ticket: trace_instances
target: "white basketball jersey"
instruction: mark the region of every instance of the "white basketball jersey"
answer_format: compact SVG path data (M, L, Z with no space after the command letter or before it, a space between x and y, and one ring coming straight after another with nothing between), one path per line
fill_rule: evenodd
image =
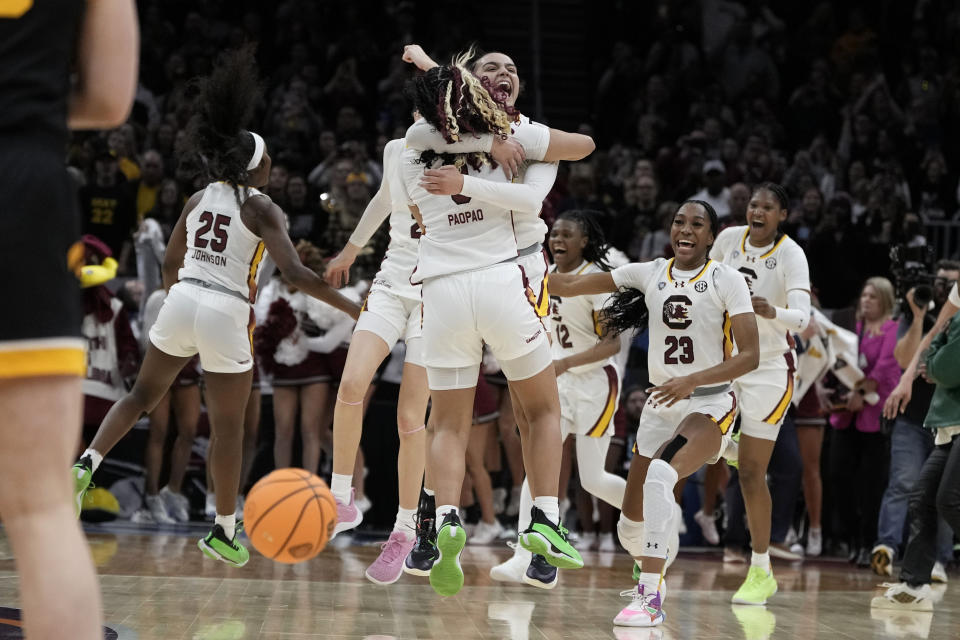
M597 316L610 298L610 293L599 294L568 297L550 296L550 315L552 323L553 339L551 349L554 360L583 352L597 345L601 334ZM604 360L569 368L570 372L579 373L592 370L614 362L612 357ZM603 272L594 262L585 262L571 272L578 275ZM557 271L555 265L550 272Z
M388 141L384 149L383 179L389 191L391 203L390 226L390 241L379 270L374 279L371 289L381 289L400 296L419 300L421 296L420 287L410 284L410 277L417 264L420 229L408 206L408 202L399 169L404 146L401 139Z
M523 145L525 149L541 149L545 152L549 142L549 129L543 125L531 121L528 117L520 115L520 123L512 124L512 134L515 140ZM515 234L518 248L522 249L544 241L548 229L546 224L539 215L535 216L515 216L514 221Z
M186 217L187 249L183 266L179 271L179 279L192 278L219 285L236 292L254 302L256 297L259 274L266 252L262 240L246 227L241 219L237 193L232 186L224 182L215 182L207 186L198 204ZM262 194L255 188L239 188L240 204L247 198Z
M480 269L517 257L517 244L513 228L513 217L510 210L461 195L447 196L433 196L418 185L426 166L419 161L421 151L405 147L401 157L401 175L410 199L419 209L425 231L419 242L418 262L410 281L417 283L427 278ZM493 169L487 163L479 171L469 168L469 175L492 181L505 182L506 178L500 168Z
M675 270L674 259L659 258L651 262L629 264L613 270L612 275L617 287L632 287L644 293L649 319L648 369L650 382L659 385L674 377L685 376L720 364L732 353L733 341L729 318L742 313L753 313L749 291L741 275L721 263L709 259L700 270L687 272Z
M754 247L748 241L748 226L739 226L726 228L716 238L710 254L712 258L725 264L742 274L752 295L765 298L771 306L787 308L787 292L794 289L810 290L809 267L802 248L786 235L782 235L778 240L764 247ZM771 319L757 316L761 358L779 355L791 349L788 332L783 326Z

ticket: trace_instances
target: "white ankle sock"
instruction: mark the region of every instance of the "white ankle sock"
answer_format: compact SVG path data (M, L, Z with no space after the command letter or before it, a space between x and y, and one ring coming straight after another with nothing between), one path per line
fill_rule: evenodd
M559 520L560 518L559 502L557 496L539 496L533 499L533 506L540 509L553 524L560 524Z
M644 590L646 594L658 591L660 587L661 577L661 573L649 573L641 572L640 574L638 583L644 586Z
M333 473L331 480L331 492L336 500L343 504L348 504L350 501L353 476L351 475Z
M752 551L751 562L751 566L758 566L768 573L771 572L769 551L761 554Z
M218 515L215 518L215 524L219 525L223 528L224 533L228 540L233 540L235 535L236 519L235 514L227 515Z
M458 510L456 506L452 505L441 505L436 508L436 525L438 529L442 524L445 515L451 512L458 515Z
M91 458L92 464L92 472L96 472L103 460L103 455L91 448L87 448L80 457L82 458L88 456Z
M393 531L398 531L403 533L409 541L415 538L416 532L415 516L417 509L405 509L401 507L398 510Z
M435 497L435 491L424 486L423 490L426 495L431 497Z

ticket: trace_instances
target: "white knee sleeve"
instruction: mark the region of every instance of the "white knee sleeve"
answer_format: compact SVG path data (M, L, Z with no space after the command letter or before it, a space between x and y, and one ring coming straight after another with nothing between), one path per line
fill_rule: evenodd
M576 435L576 449L578 466L581 485L587 492L601 499L617 509L621 509L626 485L626 481L622 478L605 470L606 455L611 437L604 437L596 438L584 435Z
M668 464L661 460L653 460L649 466L644 487L644 500L643 509L646 532L644 547L644 555L659 558L668 558L668 546L675 524L675 502L673 491L678 478L677 472Z
M617 533L621 544L630 555L635 558L645 555L643 546L645 530L644 522L639 522L631 520L621 514L620 518L617 525Z

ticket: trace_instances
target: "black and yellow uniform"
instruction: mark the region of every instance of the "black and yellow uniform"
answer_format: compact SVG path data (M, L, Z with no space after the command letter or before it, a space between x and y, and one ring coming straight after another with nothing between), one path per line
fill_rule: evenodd
M67 121L70 72L85 4L84 0L0 0L0 273L3 279L4 311L0 316L0 378L85 373L85 359L80 334L81 312L78 280L68 266L68 253L81 261L83 250L69 251L80 235L75 190L66 171L64 160L68 134Z

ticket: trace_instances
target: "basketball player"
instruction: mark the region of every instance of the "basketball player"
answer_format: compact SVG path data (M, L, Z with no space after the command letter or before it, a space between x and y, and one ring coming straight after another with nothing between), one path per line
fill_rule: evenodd
M810 284L807 260L800 246L778 228L787 217L789 200L783 188L776 183L766 182L755 188L748 205L746 225L725 228L717 237L710 254L713 260L724 263L742 274L750 290L760 338L760 366L734 381L734 389L739 402L741 421L738 453L740 481L746 508L753 552L748 577L732 598L734 603L762 605L777 591L777 583L771 571L769 553L771 518L771 499L766 479L767 467L778 435L793 395L796 361L790 334L802 331L810 321Z
M241 567L250 559L247 549L238 542L235 512L241 462L244 415L252 378L252 304L256 298L259 270L267 250L288 283L356 317L360 314L358 306L329 287L318 275L302 264L288 236L284 212L256 188L268 183L271 162L262 137L245 129L260 97L252 46L225 53L201 85L196 114L190 121L182 159L206 170L210 185L189 198L169 240L164 261L164 284L169 293L150 333L150 343L133 389L111 408L93 441L74 468L75 494L79 503L104 455L130 430L141 414L152 411L190 357L199 353L204 376L213 447L209 458L216 487L217 515L211 532L197 543L207 556Z
M512 221L518 250L518 263L524 274L527 296L541 320L547 315L549 308L546 284L547 261L542 245L547 229L546 224L538 216L515 216ZM484 53L474 50L466 62L474 75L488 83L498 101L513 109L520 92L521 86L515 63L509 56L501 52ZM593 152L593 142L589 137L566 133L551 129L550 145L544 155L547 160L577 160ZM418 45L407 45L402 58L425 71L437 65ZM533 580L539 585L556 585L555 574L546 563L537 561L524 580ZM492 568L491 577L498 580L517 581L520 577L516 569L520 560L511 559ZM520 497L518 531L522 534L529 526L529 517L533 502L528 488L521 490ZM464 140L446 149L452 153L478 152L491 143L482 138L466 136ZM510 402L521 434L529 430L529 422L522 409L523 404L512 390L516 387L508 385ZM531 120L519 113L519 122L511 128L513 133L522 139L530 129ZM431 193L441 195L455 195L457 191L442 191L434 189ZM518 544L514 549L524 557L523 544ZM497 203L509 207L515 203L501 201ZM550 323L545 322L544 327L549 333ZM432 142L431 148L436 148L436 142Z
M633 601L615 618L614 625L654 627L663 622L662 604L665 594L663 571L670 537L674 534L679 510L672 492L679 478L692 474L703 464L720 456L723 437L734 421L738 405L730 381L756 368L759 360L758 330L746 283L738 272L707 257L719 229L718 217L710 204L697 200L684 202L674 215L669 238L676 257L620 267L611 272L578 275L556 274L551 280L552 295L566 296L611 293L624 286L627 290L616 295L604 315L608 331L617 332L639 326L649 317L650 342L648 364L652 387L638 427L635 456L630 468L618 531L621 543L642 567L636 589L631 591ZM740 352L729 356L734 339Z
M327 266L325 279L334 286L342 286L349 281L349 269L356 257L386 218L390 219L390 242L379 271L375 277L351 341L338 392L334 416L334 456L331 489L338 506L338 520L334 534L356 527L362 520L362 513L354 502L351 484L354 462L360 442L363 414L363 399L377 369L401 336L407 343L397 409L397 422L400 439L398 466L399 507L393 530L380 555L366 571L367 578L378 584L390 584L399 579L406 558L414 546L417 527L414 521L424 470L425 446L425 418L429 393L422 357L421 334L420 286L409 283L416 264L420 229L408 207L398 171L404 141L398 139L386 143L383 156L384 178L342 251ZM436 557L436 550L430 542L434 514L433 493L429 481L425 484L424 509L419 519L419 529L423 530L422 551L407 562L408 571L425 576ZM498 162L515 162L519 147L498 141L491 153Z
M532 418L523 436L526 463L536 497L532 511L532 523L521 537L527 548L543 554L554 566L582 567L582 560L559 525L559 506L556 495L559 472L559 405L552 363L542 327L523 286L522 270L516 265L517 247L512 224L513 216L536 215L555 178L556 167L538 161L527 167L523 184L493 184L501 175L480 153L449 157L431 150L417 151L412 141L422 135L415 129L438 132L451 144L467 132L508 134L511 120L490 95L484 84L461 65L468 53L453 65L434 68L412 82L413 101L424 118L407 131L401 170L417 218L423 228L415 277L422 282L424 348L436 430L430 454L430 468L437 486L438 548L441 555L430 571L431 584L440 595L454 595L463 585L463 575L458 562L466 537L455 506L464 472L464 454L469 436L474 392L485 341ZM532 133L539 138L533 158L543 157L553 133L542 127ZM431 170L439 161L455 163L484 177L465 175L453 165Z
M81 381L86 371L79 288L73 269L83 264L74 188L63 164L69 129L109 129L123 124L129 112L136 87L138 51L138 28L133 0L53 0L0 2L0 231L0 261L5 274L4 295L10 300L30 300L28 309L4 314L0 324L0 443L0 512L19 572L24 634L31 638L60 638L65 628L77 639L102 638L102 608L90 554L71 509L66 467L78 444L82 411Z
M613 429L613 415L618 405L619 391L619 375L611 358L621 350L617 335L602 332L599 315L609 297L607 293L588 296L562 297L551 295L550 308L553 330L552 350L560 397L562 437L574 435L580 480L583 488L620 510L626 485L624 479L605 471L606 455ZM607 249L602 230L589 213L575 210L562 213L550 231L549 242L555 265L550 274L588 274L610 271L604 257ZM540 566L540 561L518 545L510 560L491 569L490 575L494 580L524 582L542 588L551 588L557 584L556 571L542 575L551 568ZM525 482L523 492L530 491Z

